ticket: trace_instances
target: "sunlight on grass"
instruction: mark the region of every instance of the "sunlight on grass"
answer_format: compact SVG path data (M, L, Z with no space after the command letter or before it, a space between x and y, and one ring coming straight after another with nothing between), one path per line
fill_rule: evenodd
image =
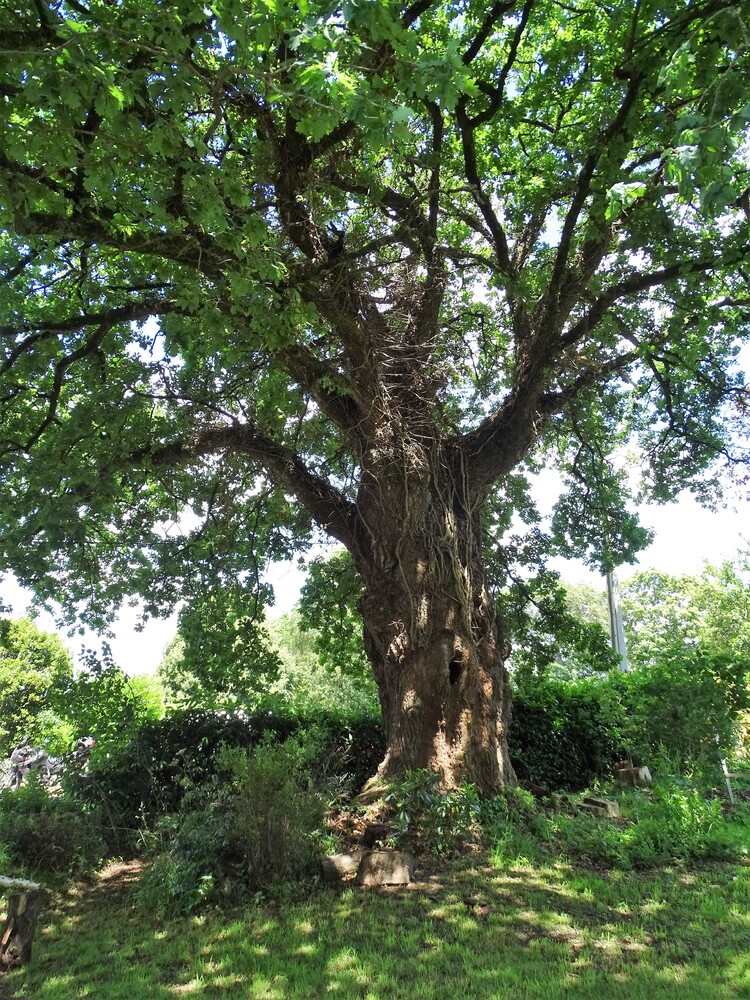
M750 869L724 863L690 871L680 867L647 872L586 870L565 864L493 866L488 855L444 864L439 884L428 881L401 891L366 891L353 887L320 891L302 903L257 904L227 916L208 908L200 917L154 922L127 900L93 908L84 895L61 897L46 913L32 964L5 977L4 983L19 1000L175 1000L180 997L231 1000L311 1000L328 996L345 1000L526 1000L739 1000L750 995ZM77 907L77 922L71 922L71 907Z

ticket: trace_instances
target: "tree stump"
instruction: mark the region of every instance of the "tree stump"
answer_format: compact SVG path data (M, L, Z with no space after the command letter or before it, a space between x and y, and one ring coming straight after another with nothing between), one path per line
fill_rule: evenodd
M616 779L620 785L645 786L652 784L652 779L649 768L645 766L640 767L626 766L618 766L615 772Z
M4 971L27 963L31 959L32 946L38 918L47 897L47 891L40 884L24 880L0 876L0 890L8 891L9 895L7 916L0 940L0 970Z
M618 804L614 801L601 799L593 797L587 797L578 806L579 810L604 818L619 818L621 814Z

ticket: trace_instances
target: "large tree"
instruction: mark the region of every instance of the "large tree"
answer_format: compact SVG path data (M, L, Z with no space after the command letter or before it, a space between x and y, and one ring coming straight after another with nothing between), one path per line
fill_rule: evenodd
M498 544L525 496L518 475L545 450L567 464L569 484L555 527L573 552L591 543L609 564L632 554L636 534L622 497L628 481L606 459L632 433L639 434L652 494L664 499L697 477L725 446L720 408L741 383L730 373L736 338L747 331L748 178L747 167L750 11L747 0L494 0L341 0L5 0L0 15L0 166L5 234L2 240L2 561L43 598L65 599L71 613L98 615L138 592L155 613L187 594L245 587L249 595L266 560L286 555L316 527L348 548L361 578L365 643L379 691L389 745L381 777L426 765L492 793L514 778L507 751L507 638L490 592L482 548Z

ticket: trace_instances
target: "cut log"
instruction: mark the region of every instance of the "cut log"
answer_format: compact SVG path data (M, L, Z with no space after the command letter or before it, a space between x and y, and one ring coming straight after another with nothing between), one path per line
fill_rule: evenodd
M39 915L48 897L47 890L37 883L0 876L0 889L9 894L7 916L0 940L0 970L15 968L28 962L31 957L33 941Z

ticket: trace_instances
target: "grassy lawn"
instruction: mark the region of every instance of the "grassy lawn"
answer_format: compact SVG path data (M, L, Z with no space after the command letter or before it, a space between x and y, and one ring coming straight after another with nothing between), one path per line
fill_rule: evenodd
M544 866L496 861L483 852L418 873L419 883L406 889L319 888L305 901L256 905L230 915L209 911L200 917L161 921L145 914L134 898L135 872L125 867L111 869L93 883L57 893L39 928L33 963L0 979L0 998L44 1000L170 1000L181 997L272 1000L312 1000L319 997L367 1000L430 998L469 1000L548 1000L571 997L598 1000L725 1000L750 997L750 868L741 864L718 864L698 869L676 867L647 872L597 871L556 862Z

